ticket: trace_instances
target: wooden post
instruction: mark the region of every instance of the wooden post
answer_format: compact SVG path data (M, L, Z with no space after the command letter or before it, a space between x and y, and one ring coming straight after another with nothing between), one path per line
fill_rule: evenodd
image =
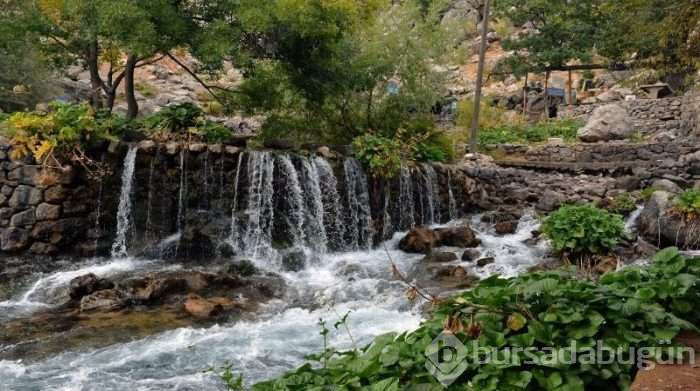
M474 109L471 127L470 148L470 153L476 153L478 126L479 128L480 104L482 92L484 66L485 60L487 41L488 27L490 16L490 0L485 0L484 11L482 26L480 48L475 94L474 101Z
M569 110L569 114L572 115L573 111L573 101L572 80L572 72L570 69L568 72L568 89L569 89L568 93L569 105L568 103Z
M529 73L530 72L526 73L523 91L523 114L524 116L527 112L527 91L528 83Z

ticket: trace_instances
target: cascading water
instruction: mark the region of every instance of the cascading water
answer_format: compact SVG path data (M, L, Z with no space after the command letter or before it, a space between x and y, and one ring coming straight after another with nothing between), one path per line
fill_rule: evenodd
M403 231L407 231L411 229L415 226L415 210L413 194L413 182L409 168L404 165L401 166L399 181L399 198L396 207L395 213L398 218L394 219L398 222L397 229Z
M271 247L272 230L274 215L273 201L274 189L273 183L274 167L274 157L268 152L250 152L247 167L248 190L247 199L247 206L245 210L245 232L240 233L242 238L239 242L243 244L242 252L254 260L266 258L273 263L276 259L276 251Z
M323 218L324 224L326 228L326 233L328 245L332 248L338 250L342 248L341 244L345 233L345 225L342 220L342 212L341 199L338 190L338 182L331 166L328 161L317 156L313 161L313 165L318 172L321 197L322 204L324 205Z
M284 179L285 194L283 196L286 200L287 208L287 212L284 217L286 219L288 227L293 239L293 247L305 248L305 233L304 229L305 223L306 207L302 190L297 172L290 158L286 155L282 155L278 157L280 164L280 171Z
M185 216L186 212L186 203L185 198L187 194L187 174L186 155L186 151L183 147L180 152L180 184L178 198L178 205L177 226L178 232L181 232L183 225L183 220Z
M449 217L450 221L454 220L460 217L457 212L457 203L453 192L452 185L453 187L452 181L452 177L451 170L447 169L447 178L448 200L448 209Z
M128 256L126 238L127 232L130 226L131 206L131 196L133 184L136 158L138 150L136 146L132 144L128 150L124 161L122 177L122 182L117 217L117 228L116 237L112 247L112 257L117 258L123 258Z
M439 191L436 172L432 166L428 164L422 164L421 166L423 170L422 176L424 180L422 191L422 196L424 199L424 213L423 224L430 225L440 222Z
M357 160L353 158L346 158L343 162L343 167L346 180L349 226L349 242L347 243L348 249L358 249L371 247L372 241L370 228L371 214L371 210L369 204L369 196L366 177Z
M240 251L241 247L241 242L240 244L241 237L239 227L240 223L238 219L237 213L238 205L238 194L240 175L243 159L243 153L240 153L238 158L234 180L231 223L229 240L233 248ZM223 172L223 165L222 170Z
M327 237L324 222L324 208L320 184L320 176L317 167L308 159L302 159L302 174L306 208L305 209L305 225L307 228L307 239L308 245L313 251L315 256L318 257L326 252Z

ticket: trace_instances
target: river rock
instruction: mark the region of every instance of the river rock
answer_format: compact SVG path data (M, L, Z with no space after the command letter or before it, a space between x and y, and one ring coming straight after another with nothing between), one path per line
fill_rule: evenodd
M423 258L423 262L428 262L447 263L452 262L458 259L457 255L454 253L449 251L445 252L434 251Z
M481 254L478 250L472 249L468 249L463 252L463 253L461 257L461 260L466 261L473 261L477 259Z
M491 257L485 257L487 258L482 258L476 261L477 266L482 267L486 266L495 262L495 258Z
M504 221L496 223L495 228L496 233L500 235L513 234L517 231L518 223L518 221L512 220L508 221Z
M681 187L675 183L670 180L666 179L661 179L653 182L651 187L655 189L661 190L673 194L679 194L683 191Z
M187 313L199 318L211 318L221 313L224 309L223 305L217 301L204 299L198 295L190 294L185 302L185 309Z
M663 191L655 191L645 205L639 219L639 229L643 236L652 243L658 244L660 247L673 246L690 249L700 249L700 220L694 219L686 222L684 214L672 212L672 205L670 201L672 196L669 192Z
M555 210L561 206L566 200L565 196L551 190L546 190L539 200L536 205L536 209L546 212L550 212Z
M187 286L185 279L172 276L160 278L147 278L141 281L142 286L134 289L132 294L134 299L146 302L151 302L159 299L166 295L184 290Z
M599 107L595 109L588 122L584 127L578 130L577 135L580 140L586 142L593 142L617 140L621 140L629 138L634 131L634 121L624 108L616 104L612 104Z
M429 253L438 246L440 238L436 231L424 226L420 226L411 230L399 243L399 249L409 253L421 253L425 254Z
M83 312L93 311L108 312L117 310L128 306L129 302L122 292L116 289L107 289L95 292L89 295L83 296L80 301L80 311Z
M71 280L69 284L69 297L74 300L79 300L86 296L98 291L114 288L114 283L104 278L100 278L92 273L91 273L77 277Z
M463 226L453 227L437 229L440 239L440 245L465 248L476 247L482 243L476 236L474 232L468 224Z

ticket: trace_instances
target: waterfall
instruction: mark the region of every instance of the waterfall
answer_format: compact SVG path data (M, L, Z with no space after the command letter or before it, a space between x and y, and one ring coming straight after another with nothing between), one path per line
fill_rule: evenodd
M205 210L209 209L209 200L211 192L210 183L210 177L213 177L213 172L210 161L210 154L208 150L205 153L203 172L202 179L202 188L200 193L201 195L199 202L199 208Z
M96 210L96 215L94 228L95 232L94 245L94 250L93 255L95 256L97 255L98 245L101 234L101 218L102 210L104 181L104 177L100 177L100 183L98 193L97 203Z
M145 237L150 239L152 232L151 233L152 225L152 205L154 190L154 182L155 161L158 157L158 151L156 154L150 161L149 172L148 184L147 207L146 220Z
M316 169L319 177L319 184L323 209L323 219L326 230L327 241L329 246L334 249L341 249L346 227L342 220L343 216L340 196L338 190L338 184L337 179L328 161L317 156L313 161L313 165Z
M117 218L117 232L115 240L112 247L111 255L115 258L123 258L128 256L126 242L126 235L130 225L131 205L131 195L133 184L137 151L136 145L130 145L124 160L122 176L122 181Z
M370 230L371 212L369 202L369 195L366 177L357 160L353 158L347 158L343 160L343 165L346 181L349 221L349 238L348 249L370 248L372 243Z
M402 231L407 231L411 229L415 226L415 210L413 194L413 183L410 171L406 166L402 165L401 167L399 181L399 198L396 207L395 213L398 224L396 228Z
M451 170L447 169L447 180L448 196L449 218L451 221L457 219L459 216L457 212L457 205L452 188Z
M425 199L425 206L423 224L430 225L440 222L439 191L436 172L430 164L422 164L422 167L425 172L423 176L424 180L423 192L423 196Z
M390 199L391 197L390 186L388 182L385 187L384 201L382 213L383 218L382 231L382 240L390 239L393 234L393 225L391 217L390 208Z
M186 210L185 199L187 192L187 181L186 152L184 148L180 152L180 183L178 199L177 229L178 232L181 232L183 225L183 221L182 221L185 216Z
M315 165L308 159L304 158L302 161L302 174L306 205L305 212L305 225L307 228L307 239L309 247L314 250L314 255L318 257L326 252L327 237L324 224L324 208L320 184L320 177L319 172Z
M281 196L286 200L288 209L284 215L293 238L293 243L295 247L305 247L305 232L304 232L306 209L302 190L297 172L289 156L285 155L280 155L278 159L280 163L279 167L281 174L284 178L284 192Z
M232 245L235 249L240 250L241 246L240 240L239 223L237 216L238 200L238 195L239 179L242 165L243 153L239 153L239 156L236 168L236 172L234 180L233 198L232 205L232 213L230 233L230 241ZM222 173L223 171L223 163L222 164Z
M274 160L269 152L250 152L248 161L247 174L248 183L247 206L245 211L246 221L245 231L242 235L243 252L254 260L263 257L276 258L276 254L271 246L273 220L274 216L273 201L274 189L273 184Z

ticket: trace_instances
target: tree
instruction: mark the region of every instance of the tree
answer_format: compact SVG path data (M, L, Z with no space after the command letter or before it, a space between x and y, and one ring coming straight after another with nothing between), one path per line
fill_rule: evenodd
M501 0L495 2L497 16L507 18L516 26L530 24L534 30L522 32L515 38L503 38L503 49L515 52L508 62L514 73L521 74L529 71L540 72L549 69L561 68L572 61L589 62L592 56L594 47L601 39L601 18L600 5L604 0L575 1L569 0Z

